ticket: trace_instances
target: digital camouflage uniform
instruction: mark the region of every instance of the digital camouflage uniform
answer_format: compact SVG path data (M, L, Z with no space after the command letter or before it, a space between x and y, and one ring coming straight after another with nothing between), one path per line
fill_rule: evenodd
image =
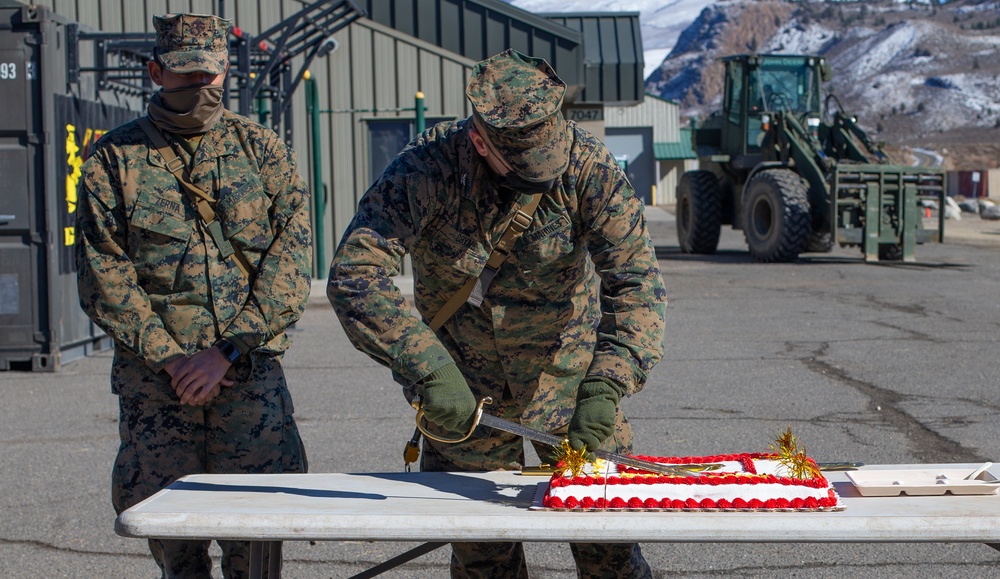
M273 131L227 110L202 138L192 158L168 135L176 154L190 166L190 180L213 192L215 212L226 238L245 255L255 271L252 286L231 258L223 259L190 200L135 120L111 131L100 140L83 168L78 219L77 267L80 302L89 316L114 339L115 350L111 376L112 391L119 396L121 445L113 472L112 499L119 513L187 474L306 472L306 462L280 360L290 341L283 331L301 316L310 290L311 250L308 191L296 170L293 154ZM226 375L236 381L204 406L181 405L164 368L173 359L209 348L223 336L243 353ZM165 577L209 577L208 541L150 541L150 547ZM249 542L219 542L223 549L223 569L227 577L246 576Z
M473 118L435 125L406 147L365 194L332 263L327 294L354 346L391 369L410 400L423 377L455 361L477 399L490 395L495 402L486 411L547 432L564 432L575 407L577 387L586 375L606 376L627 387L629 395L639 391L662 352L665 291L643 216L643 207L609 150L593 135L565 119L554 109L569 144L569 162L551 191L543 195L531 225L497 273L480 308L465 304L434 334L426 324L469 279L478 276L513 213L528 200L496 187L496 179L468 137ZM496 430L491 436L449 446L424 439L422 470L477 471L520 468L524 462L522 439ZM501 568L516 576L527 574L521 545L508 543L453 544L452 576L496 577ZM636 545L573 545L573 549L582 577L644 576L650 573ZM407 253L414 269L414 301L420 317L413 315L392 280ZM619 410L617 431L604 447L623 452L631 451L631 429ZM506 52L493 59L493 66L520 66L517 53ZM551 448L537 447L542 460L550 458ZM516 75L506 83L518 89Z

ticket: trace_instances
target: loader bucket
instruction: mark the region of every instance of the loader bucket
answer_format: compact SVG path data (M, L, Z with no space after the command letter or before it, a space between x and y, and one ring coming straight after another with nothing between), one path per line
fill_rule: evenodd
M831 189L835 202L831 206L831 222L836 224L836 241L843 245L860 245L867 261L879 261L881 252L883 258L898 259L909 262L915 261L915 245L926 242L943 242L944 219L945 173L941 168L912 167L893 165L837 163L831 176ZM933 200L938 208L937 219L925 219L922 201Z

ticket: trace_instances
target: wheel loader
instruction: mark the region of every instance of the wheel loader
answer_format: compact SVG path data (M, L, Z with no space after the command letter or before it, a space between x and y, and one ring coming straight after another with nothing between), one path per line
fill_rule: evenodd
M711 254L716 252L723 224L743 231L752 258L760 262L794 262L802 252L829 252L835 244L860 247L866 261L892 260L915 261L916 244L943 241L945 173L941 168L895 165L880 145L871 140L833 95L821 96L822 85L831 79L830 65L822 56L746 54L724 57L725 79L722 108L692 130L692 144L699 160L700 170L684 172L677 188L677 232L681 250L686 253ZM935 203L939 210L936 219L925 219L924 210Z

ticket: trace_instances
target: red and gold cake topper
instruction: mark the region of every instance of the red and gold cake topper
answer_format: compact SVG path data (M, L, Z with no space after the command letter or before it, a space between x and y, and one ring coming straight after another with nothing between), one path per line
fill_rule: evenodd
M569 445L569 441L564 439L561 444L556 450L555 457L558 465L561 465L565 470L570 472L573 477L584 473L584 466L590 462L586 457L586 446L580 450L575 450Z
M807 455L805 445L799 445L797 438L793 435L789 425L785 432L778 435L774 443L769 446L778 456L776 460L786 467L793 477L801 479L808 479L821 475L817 466Z
M801 479L810 479L821 476L820 470L814 461L807 456L806 447L799 444L797 437L793 434L789 425L784 433L780 433L769 447L775 454L774 459L787 469L789 477ZM568 440L564 439L555 452L555 457L557 465L562 468L563 476L575 477L585 474L584 467L588 464L596 464L596 462L586 459L587 449L575 450L570 446Z

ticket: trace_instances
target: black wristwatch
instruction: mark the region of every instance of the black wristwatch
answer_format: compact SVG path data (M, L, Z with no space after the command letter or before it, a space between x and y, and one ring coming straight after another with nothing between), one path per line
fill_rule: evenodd
M230 342L224 339L220 339L214 344L220 351L230 364L234 363L241 355L240 351Z

